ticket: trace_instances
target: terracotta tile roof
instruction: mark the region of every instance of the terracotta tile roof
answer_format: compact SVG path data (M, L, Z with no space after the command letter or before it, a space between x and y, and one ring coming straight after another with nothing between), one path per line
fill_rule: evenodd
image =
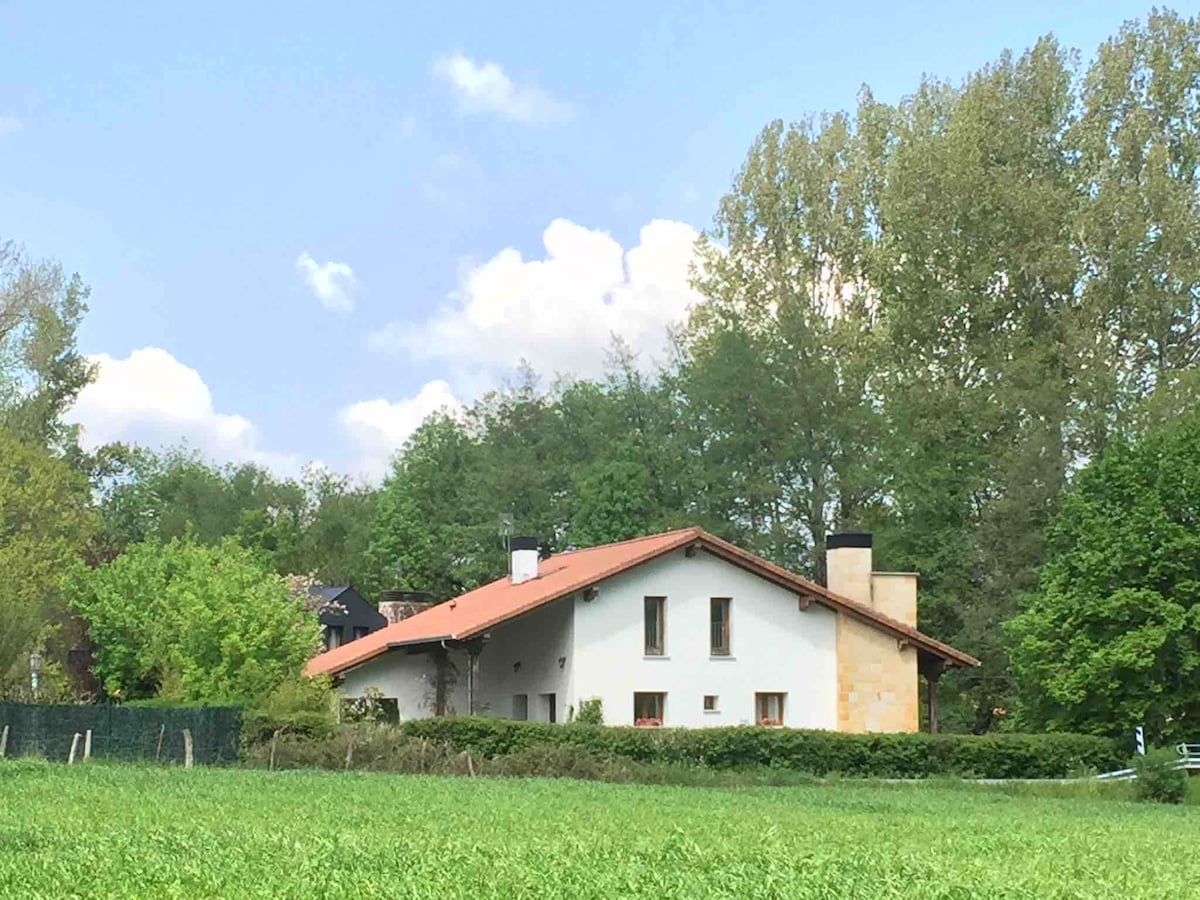
M498 624L553 601L585 589L637 565L677 549L693 545L830 608L853 615L901 638L955 666L976 666L978 660L866 606L831 593L827 589L711 535L696 526L607 545L556 554L539 562L539 577L514 585L505 577L313 658L306 666L306 674L336 674L362 664L394 647L445 640L463 640L478 636Z

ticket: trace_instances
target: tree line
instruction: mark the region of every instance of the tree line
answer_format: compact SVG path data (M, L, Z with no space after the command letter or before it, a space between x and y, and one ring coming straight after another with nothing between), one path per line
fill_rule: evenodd
M86 294L77 282L51 277L55 326L34 317L4 339L9 370L0 423L85 496L65 544L100 565L145 542L235 543L276 574L312 573L326 582L351 582L369 595L389 586L427 590L444 599L503 574L502 522L562 549L695 523L787 567L820 578L825 535L846 528L874 532L877 567L921 573L921 629L981 657L981 668L947 677L943 689L943 727L974 732L1006 727L1122 728L1147 712L1097 700L1090 691L1127 692L1123 676L1062 685L1043 655L1062 651L1066 572L1084 572L1062 562L1087 535L1078 498L1114 453L1130 456L1184 427L1200 396L1200 23L1166 11L1124 26L1085 63L1048 36L1020 55L1007 54L956 84L927 78L897 104L881 103L864 87L854 111L768 124L756 138L699 245L694 281L701 299L670 337L670 354L653 369L616 340L602 379L542 378L528 369L460 414L435 414L403 445L381 487L365 486L326 472L285 480L252 465L218 467L182 450L157 453L118 447L83 455L59 415L89 375L71 337ZM1163 640L1197 644L1196 608L1182 576L1156 582L1130 570L1124 577L1174 606L1158 618L1178 624ZM1167 520L1198 514L1194 484L1185 481ZM1146 633L1132 658L1170 667ZM1094 673L1101 644L1076 649L1075 668ZM1121 586L1110 577L1088 587L1098 604ZM1177 721L1182 710L1163 701L1153 715ZM10 264L4 306L20 281Z

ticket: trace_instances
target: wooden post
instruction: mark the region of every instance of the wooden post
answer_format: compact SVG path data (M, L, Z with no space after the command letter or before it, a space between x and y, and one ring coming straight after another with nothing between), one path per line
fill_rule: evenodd
M270 747L269 764L269 771L273 770L274 768L276 753L276 744L279 734L282 729L277 729L273 734Z
M160 760L162 746L165 733L165 723L160 725L160 732L157 743L155 760L157 764Z
M0 732L0 758L4 758L6 754L6 750L10 726L6 724Z
M349 772L352 762L352 755L354 747L353 739L351 739L348 744L347 752L346 756L344 769Z
M87 729L85 733L83 758L85 761L90 760L92 747L92 729Z
M184 762L185 768L189 768L193 767L194 760L193 753L193 743L191 733L189 729L183 729L182 732L184 743L185 758Z
M926 680L927 717L927 729L930 734L938 734L938 681L946 666L945 660L929 655L922 654L918 663L920 674L924 676Z
M927 680L928 696L928 729L930 734L936 734L938 731L938 714L937 710L938 692L938 680L940 673L931 675Z
M78 750L81 736L79 732L74 733L68 759L68 765L74 764Z

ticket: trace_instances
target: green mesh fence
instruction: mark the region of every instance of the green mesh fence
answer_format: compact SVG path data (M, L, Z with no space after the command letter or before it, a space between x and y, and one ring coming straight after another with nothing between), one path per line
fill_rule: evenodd
M91 756L179 763L184 761L184 728L191 731L194 761L199 764L231 763L237 759L242 710L235 707L135 707L108 705L49 705L0 702L0 735L8 727L6 756L33 756L64 761L68 758L74 734L92 731Z

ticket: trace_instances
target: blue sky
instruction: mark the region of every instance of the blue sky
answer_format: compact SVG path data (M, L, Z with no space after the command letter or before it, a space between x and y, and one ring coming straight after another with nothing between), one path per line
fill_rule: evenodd
M523 356L548 377L556 371L596 374L610 333L620 332L651 361L667 324L691 301L683 279L693 230L704 228L755 134L768 121L851 107L862 83L889 102L914 89L923 73L954 80L1049 31L1086 57L1125 20L1146 14L1147 3L972 4L812 3L399 4L69 4L0 2L0 238L16 239L35 258L56 258L92 286L91 310L80 334L81 348L101 361L101 378L75 411L90 440L186 441L217 460L256 459L287 473L316 458L339 470L377 478L388 456L424 413L498 385Z

